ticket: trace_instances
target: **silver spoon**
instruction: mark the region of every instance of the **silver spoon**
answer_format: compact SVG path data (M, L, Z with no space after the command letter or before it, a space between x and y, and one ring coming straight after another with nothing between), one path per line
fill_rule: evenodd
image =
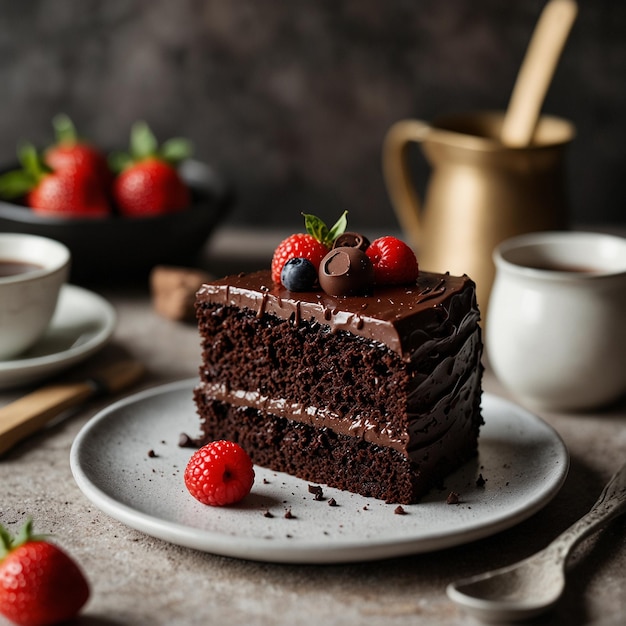
M452 583L447 588L448 597L471 614L486 621L504 620L509 621L523 620L536 616L555 604L563 592L565 585L565 563L572 549L583 539L612 519L626 512L626 464L611 479L590 511L540 552L516 564Z

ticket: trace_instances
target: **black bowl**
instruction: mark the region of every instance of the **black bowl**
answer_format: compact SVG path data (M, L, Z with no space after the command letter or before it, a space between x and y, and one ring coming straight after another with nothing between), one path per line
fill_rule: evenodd
M80 283L109 282L145 278L153 267L160 264L187 266L194 266L211 233L228 212L233 200L232 189L207 165L195 160L188 160L181 165L180 172L192 191L192 205L186 210L154 217L134 218L115 216L100 218L62 218L43 216L24 206L0 200L0 232L15 232L44 236L64 243L72 252L71 281Z

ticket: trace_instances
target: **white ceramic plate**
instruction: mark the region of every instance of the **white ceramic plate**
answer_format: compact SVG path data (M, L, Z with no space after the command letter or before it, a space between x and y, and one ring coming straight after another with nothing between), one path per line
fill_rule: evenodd
M256 477L252 492L237 506L218 508L202 505L187 493L182 475L193 450L177 446L181 431L195 437L199 427L191 394L196 380L185 380L139 393L114 404L94 417L80 432L71 449L71 469L80 489L101 510L129 526L172 543L227 556L272 562L325 563L369 560L435 550L472 541L510 527L542 508L558 491L567 476L569 461L567 449L555 431L539 418L512 403L485 393L483 399L484 427L480 436L479 456L445 481L445 491L435 490L419 504L403 507L406 514L395 514L396 505L323 486L324 500L316 501L308 489L310 483L256 466ZM445 503L451 490L460 494L460 504ZM480 473L486 481L482 488L476 484ZM331 496L339 506L328 506ZM288 509L293 517L284 517Z
M85 289L72 285L64 285L60 293L57 307L48 329L42 339L26 352L12 359L0 360L0 389L23 386L50 376L87 358L103 347L110 338L115 328L117 317L113 306L100 296Z

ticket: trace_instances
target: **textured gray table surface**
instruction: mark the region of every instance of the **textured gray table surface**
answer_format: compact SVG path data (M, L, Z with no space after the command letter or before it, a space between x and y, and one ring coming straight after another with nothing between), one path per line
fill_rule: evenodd
M440 625L474 623L449 602L445 594L446 584L454 579L513 562L541 548L590 508L605 482L626 458L626 404L601 413L573 415L545 414L541 416L557 429L571 452L571 468L565 484L555 499L531 518L495 536L443 551L370 563L306 566L266 564L221 557L173 545L138 532L112 519L90 503L74 483L69 464L69 449L80 428L113 399L100 397L57 424L23 442L0 461L0 522L13 530L31 515L39 532L49 533L81 563L92 584L92 596L77 623L94 625L141 624L286 624ZM98 290L118 309L119 323L112 342L79 369L84 372L127 351L146 364L149 373L133 391L196 375L200 357L195 326L166 320L153 313L147 287ZM571 560L568 590L555 610L535 623L548 624L624 624L626 608L626 519L617 519L603 533L585 541ZM487 370L484 389L497 395L506 395ZM0 406L17 397L25 391L0 391Z

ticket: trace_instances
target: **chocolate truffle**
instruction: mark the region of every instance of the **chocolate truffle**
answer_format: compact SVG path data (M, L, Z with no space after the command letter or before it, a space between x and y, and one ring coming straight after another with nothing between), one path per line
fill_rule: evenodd
M374 282L374 271L372 263L365 253L356 247L338 247L332 249L321 261L319 269L319 282L322 289L328 294L334 296L342 296L363 295L372 290Z

